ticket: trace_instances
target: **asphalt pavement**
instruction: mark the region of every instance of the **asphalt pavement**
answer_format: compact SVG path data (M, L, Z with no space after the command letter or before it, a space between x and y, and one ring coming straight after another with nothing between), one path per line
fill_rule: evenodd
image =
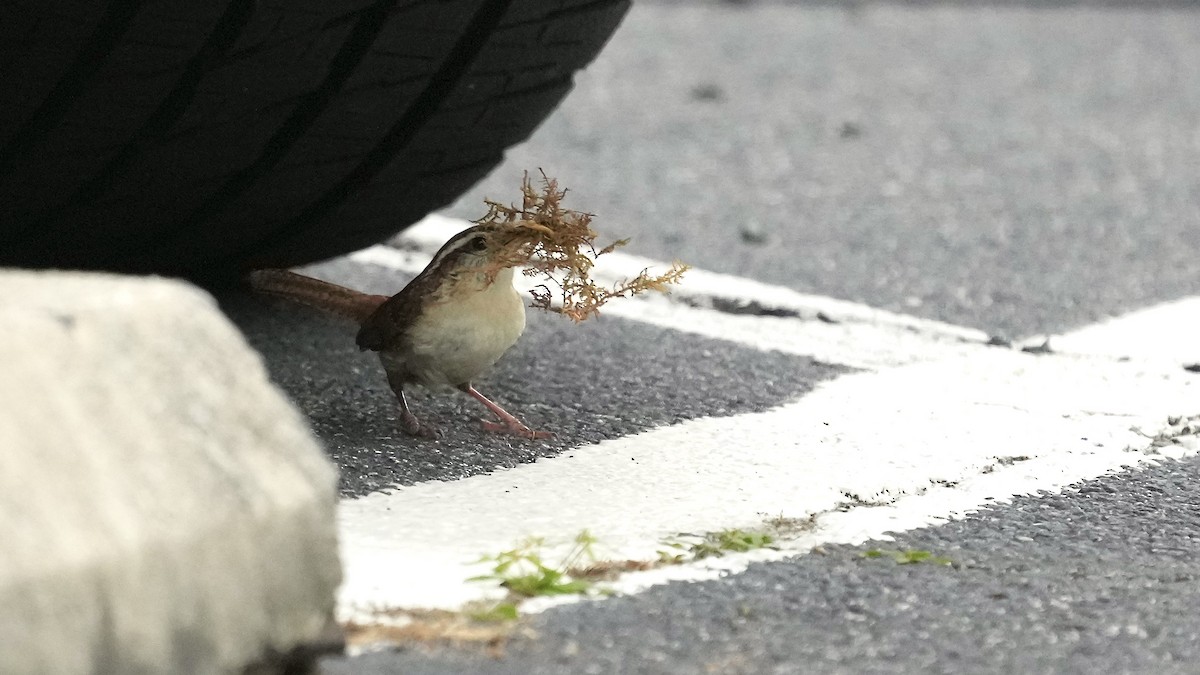
M541 168L570 190L568 204L599 214L595 224L607 236L632 238L627 251L963 326L1004 338L1056 333L1200 291L1200 11L1180 6L816 4L645 4L636 5L612 41L557 112L489 178L447 212L478 218L483 197L513 199L523 171ZM758 565L720 580L663 585L640 594L550 609L526 620L531 632L507 641L501 657L478 647L431 645L325 661L328 673L392 673L1195 672L1200 671L1198 460L1186 459L1085 482L1066 492L1024 497L944 525L900 533L896 542L824 547L823 552ZM416 411L453 433L435 443L417 444L396 432L394 404L374 357L355 350L352 327L282 303L231 294L221 304L263 353L273 376L303 409L343 471L343 492L349 499L400 486L483 474L683 420L766 410L851 371L807 358L757 350L613 317L580 326L532 312L527 334L484 383L483 391L558 439L538 445L484 435L472 422L482 411L460 393L417 395ZM374 292L396 292L406 279L393 271L345 260L316 266L313 273ZM859 556L871 548L930 550L953 560L952 566L907 565Z
M571 191L570 200L595 213L604 232L633 238L628 250L662 260L680 258L698 266L1016 337L1052 331L1197 292L1197 223L1200 218L1200 81L1197 13L1193 9L1068 6L852 4L840 7L748 2L734 5L638 4L559 110L491 176L450 210L455 215L476 219L483 196L510 200L523 170L543 169Z
M785 562L752 565L746 572L717 581L667 585L639 595L546 612L528 623L536 637L511 641L500 660L479 649L377 653L328 666L332 673L746 673L1195 673L1200 662L1200 629L1195 610L1200 599L1200 564L1196 555L1200 526L1195 489L1200 472L1197 462L1173 463L1134 475L1091 481L1066 494L1028 498L940 527L906 532L892 541L856 547L832 547ZM891 559L864 559L861 554L875 548L932 550L954 561L954 566L896 565Z
M252 345L265 355L272 377L309 416L314 429L341 470L343 495L350 497L424 481L457 479L514 466L582 446L705 415L727 415L761 410L809 391L817 383L849 369L820 363L808 358L760 351L703 338L676 339L668 329L610 317L577 325L561 317L530 311L524 336L478 387L534 428L553 431L554 439L535 443L485 432L477 421L490 417L481 405L457 391L414 389L408 397L415 413L444 432L441 441L417 443L399 431L399 411L375 353L361 353L353 341L357 327L288 302L239 294L223 297L223 310L238 323ZM387 270L343 262L314 266L309 272L354 288L396 292L408 279Z

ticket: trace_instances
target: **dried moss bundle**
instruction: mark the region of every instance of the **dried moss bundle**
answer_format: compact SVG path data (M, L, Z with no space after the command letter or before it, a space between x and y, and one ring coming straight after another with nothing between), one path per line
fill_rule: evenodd
M567 190L558 190L557 182L542 173L542 189L536 190L527 172L523 178L521 206L509 205L487 200L488 214L474 222L492 227L489 236L494 266L488 271L493 274L506 267L523 266L525 275L546 280L532 291L533 307L561 313L578 322L599 314L599 308L612 298L636 295L649 290L668 292L668 285L678 283L689 266L677 262L664 274L652 277L646 269L632 279L622 281L609 288L598 286L589 276L597 258L626 244L629 240L619 240L597 250L595 246L596 233L590 228L592 214L565 209L561 204ZM562 306L556 307L552 303L557 294Z

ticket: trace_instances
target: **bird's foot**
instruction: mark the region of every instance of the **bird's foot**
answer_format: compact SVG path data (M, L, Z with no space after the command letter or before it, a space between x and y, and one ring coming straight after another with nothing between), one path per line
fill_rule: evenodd
M535 431L522 424L512 424L504 422L498 422L487 420L481 420L484 429L491 432L510 434L534 440L541 440L555 438L555 433L544 431Z
M400 420L402 430L407 434L429 440L437 440L440 436L440 432L437 428L419 421L417 417L405 409L401 414Z

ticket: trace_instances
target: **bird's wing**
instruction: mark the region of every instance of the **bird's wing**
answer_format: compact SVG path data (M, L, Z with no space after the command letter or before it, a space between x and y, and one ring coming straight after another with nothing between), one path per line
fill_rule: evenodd
M437 252L422 272L397 294L386 301L373 313L362 322L356 340L360 349L378 351L388 350L397 351L402 350L408 327L420 313L423 303L434 297L440 284L445 282L444 270L453 269L472 243L486 227L474 226L451 237Z
M362 322L356 338L357 345L362 349L376 351L401 349L409 325L418 316L423 301L436 291L438 281L433 276L423 272L415 278L398 293L385 301L369 316Z

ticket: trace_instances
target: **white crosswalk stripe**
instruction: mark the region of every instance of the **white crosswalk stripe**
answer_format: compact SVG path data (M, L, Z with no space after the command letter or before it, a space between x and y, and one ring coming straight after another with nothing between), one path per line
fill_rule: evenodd
M1167 456L1182 457L1198 452L1193 438L1165 447L1151 447L1150 438L1168 425L1168 417L1200 414L1200 376L1182 365L1200 361L1200 298L1168 304L1050 338L1054 353L1036 354L988 346L981 332L697 270L674 300L615 301L605 313L763 349L806 355L862 370L818 386L812 393L764 412L694 420L591 446L513 469L452 482L431 482L343 502L340 517L345 580L341 598L341 614L360 618L374 608L456 608L468 601L497 595L500 590L466 580L482 570L471 563L531 535L566 546L577 531L588 529L600 539L602 553L615 559L652 559L671 534L754 526L773 516L815 520L777 551L768 550L626 575L612 587L630 593L666 579L706 579L756 560L801 553L823 542L857 542L955 517L1014 495L1049 490ZM405 235L419 253L374 246L351 259L413 273L461 222L433 217ZM788 311L793 317L735 315L678 302L718 297ZM631 275L654 262L614 254L601 274L611 277ZM539 600L523 607L527 612L553 603Z

